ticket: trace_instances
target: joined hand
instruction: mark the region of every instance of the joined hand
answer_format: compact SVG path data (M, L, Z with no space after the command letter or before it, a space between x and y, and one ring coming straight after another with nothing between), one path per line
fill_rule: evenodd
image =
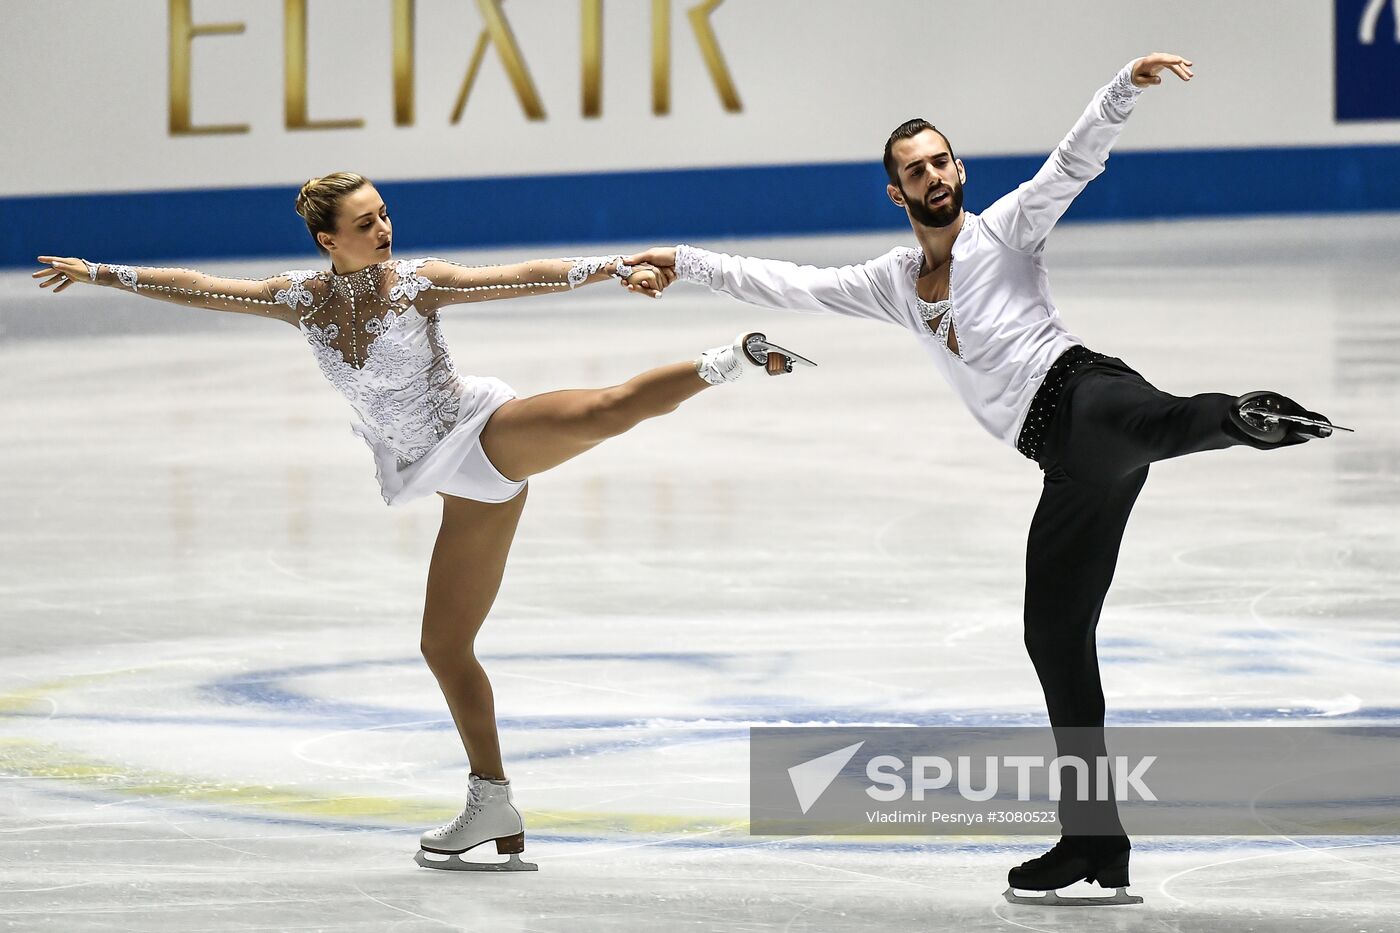
M657 247L629 256L624 260L627 264L640 266L654 271L658 277L654 289L650 291L634 287L631 279L623 283L632 291L641 291L658 298L665 288L674 283L677 277L675 269L675 247Z
M634 256L623 260L627 265L636 267L634 272L626 278L618 280L629 291L659 298L663 290L675 281L676 275L673 265L661 266L643 257Z

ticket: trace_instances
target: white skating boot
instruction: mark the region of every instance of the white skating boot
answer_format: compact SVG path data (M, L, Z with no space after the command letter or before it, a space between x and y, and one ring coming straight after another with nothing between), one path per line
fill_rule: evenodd
M533 871L539 869L536 864L522 861L519 854L524 850L523 821L511 798L509 781L492 781L471 773L469 780L469 797L463 810L453 821L421 835L420 850L414 860L419 866L436 869L466 871ZM505 862L472 862L459 857L466 851L492 841L496 844L496 853L510 856Z
M749 332L738 336L732 344L705 351L696 362L697 373L707 382L714 385L737 380L747 368L762 368L770 375L779 375L792 372L794 363L815 367L816 363L791 351L769 342L763 333Z

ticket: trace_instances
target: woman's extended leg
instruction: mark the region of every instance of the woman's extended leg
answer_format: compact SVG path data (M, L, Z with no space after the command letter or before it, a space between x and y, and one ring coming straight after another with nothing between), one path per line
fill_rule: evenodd
M485 778L504 779L495 719L493 692L489 680L474 652L474 639L494 602L528 490L503 503L491 504L445 495L442 521L429 569L421 642L422 653L443 692L471 764L472 771Z
M625 433L643 420L670 413L686 400L711 386L698 375L693 361L660 367L643 373L622 384L600 389L578 389L557 391L509 401L496 410L482 434L482 446L491 463L507 478L518 481L552 468L587 451L605 439Z
M552 392L507 402L492 415L481 436L482 447L495 469L510 480L519 481L572 459L606 439L627 432L642 421L674 411L682 403L710 386L738 379L744 372L755 370L777 375L792 371L794 363L815 367L813 362L789 350L768 342L764 334L753 332L739 335L732 344L705 351L698 360L650 369L620 385L599 389L577 389Z

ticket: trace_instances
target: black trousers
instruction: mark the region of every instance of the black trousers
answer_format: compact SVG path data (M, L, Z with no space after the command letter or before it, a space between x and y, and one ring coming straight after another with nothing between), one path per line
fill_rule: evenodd
M1118 359L1092 362L1069 377L1048 429L1039 463L1044 472L1043 492L1030 527L1027 546L1024 641L1042 686L1059 753L1092 763L1105 753L1103 734L1105 706L1096 650L1096 627L1114 572L1125 527L1152 462L1241 443L1223 429L1234 396L1212 393L1183 398L1159 391ZM1121 836L1123 832L1110 786L1103 790L1108 802L1097 802L1100 789L1095 782L1088 802L1074 800L1075 772L1066 771L1059 816L1065 836Z

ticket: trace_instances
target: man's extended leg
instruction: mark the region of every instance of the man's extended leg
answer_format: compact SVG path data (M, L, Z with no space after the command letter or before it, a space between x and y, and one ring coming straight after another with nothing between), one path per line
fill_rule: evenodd
M1306 431L1275 427L1276 439L1270 442L1251 435L1240 427L1239 411L1241 398L1220 393L1203 393L1187 397L1177 397L1154 387L1134 371L1115 360L1094 364L1073 376L1066 390L1067 396L1057 412L1046 448L1046 459L1059 463L1066 472L1077 479L1111 483L1146 464L1202 451L1245 445L1266 449L1302 443L1311 436ZM1302 407L1274 393L1267 394L1300 411Z

